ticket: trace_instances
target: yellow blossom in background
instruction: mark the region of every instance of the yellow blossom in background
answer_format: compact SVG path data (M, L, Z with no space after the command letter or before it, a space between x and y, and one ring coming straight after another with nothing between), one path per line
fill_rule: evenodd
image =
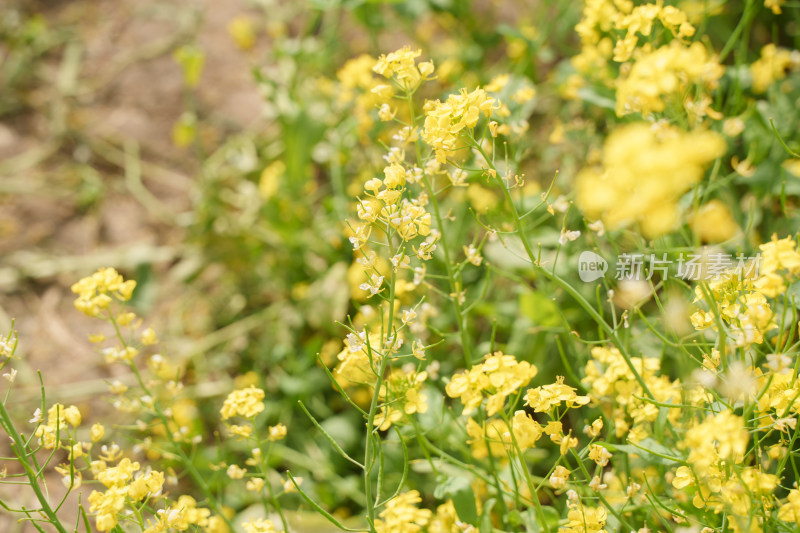
M648 434L652 424L659 415L659 409L651 403L642 399L645 395L643 389L618 349L598 346L591 349L592 359L586 363L585 376L582 381L588 388L588 396L602 407L604 411L613 420L616 437L627 436L628 440L636 442ZM659 375L660 359L653 357L631 357L631 364L645 383L656 400L662 403L677 403L681 396L681 385L679 380L671 381L668 376ZM668 410L667 417L670 421L677 421L681 413L678 408Z
M223 420L238 416L246 418L251 418L263 411L265 407L263 401L265 394L263 390L251 385L250 387L231 392L225 400L220 411Z
M785 78L788 71L800 67L800 54L796 51L793 52L784 48L779 47L771 43L764 46L761 51L760 58L753 63L750 67L753 85L753 91L757 93L764 93L770 85L779 80Z
M722 130L725 135L729 137L735 137L739 135L744 131L745 127L745 122L739 117L735 117L724 120Z
M473 209L480 214L484 213L497 207L500 203L498 198L493 191L482 186L476 183L473 183L468 186L466 193L469 201Z
M373 68L374 72L387 78L394 78L406 90L412 91L424 80L431 79L434 72L433 61L419 63L417 66L416 58L421 55L421 50L411 50L411 47L406 46L399 50L385 55L381 55Z
M452 500L448 500L443 504L439 505L428 526L427 532L431 533L459 533L460 531L458 516Z
M722 202L718 200L713 200L701 206L695 214L690 217L689 221L689 225L693 233L701 242L714 243L718 243L729 240L740 233L741 229L735 220L729 208Z
M624 62L629 60L639 44L638 34L648 38L652 33L655 21L659 21L675 35L682 38L691 37L695 32L695 28L689 23L687 15L679 9L673 6L664 6L660 3L648 3L634 7L629 13L620 12L614 16L614 27L619 30L623 30L627 33L624 38L618 39L614 48L614 62ZM621 3L617 3L617 7L621 7Z
M245 486L248 491L256 492L260 492L263 488L265 483L263 478L252 478L248 480Z
M241 525L245 533L274 533L277 531L274 526L273 522L269 520L256 518L251 518L249 522L242 523Z
M93 275L83 278L71 286L71 291L79 296L74 302L75 308L89 316L98 316L101 310L108 308L112 301L112 297L121 302L129 301L137 282L133 280L125 280L114 268L101 268Z
M171 132L172 141L175 146L179 148L185 148L190 146L195 140L197 136L197 118L195 114L190 112L184 112L173 125Z
M596 167L585 167L576 177L576 204L590 220L601 219L607 228L614 229L638 224L645 237L654 238L676 229L680 221L679 198L703 178L705 166L724 153L726 145L722 137L715 133L702 130L683 132L674 127L635 123L620 127L612 132L605 142L601 164Z
M784 162L782 166L795 177L800 178L800 159L796 158L788 159Z
M281 440L285 438L287 434L287 427L283 424L276 424L278 425L268 427L269 440L275 442L273 441Z
M640 111L645 116L665 110L670 96L675 95L681 97L692 84L714 90L725 69L716 60L709 57L704 46L699 41L687 47L673 40L670 44L657 49L650 53L644 53L635 60L629 74L620 80L617 91L616 112L618 116Z
M759 278L755 280L754 285L757 290L766 296L772 298L784 293L787 289L786 280L793 280L800 271L800 253L794 240L790 236L780 240L775 233L770 242L760 245L761 253L761 261L759 265Z
M697 423L686 431L685 437L680 444L681 447L689 450L688 462L692 464L695 471L701 476L709 472L709 469L721 460L739 462L743 460L749 438L743 419L730 411L724 411L716 415L710 415L704 421Z
M373 112L375 108L390 99L393 89L391 85L379 83L379 79L374 75L373 68L376 63L376 59L368 54L363 54L346 62L337 73L336 77L339 83L339 92L337 98L338 102L349 107L358 124L359 137L366 141L368 132L374 123ZM377 89L382 86L387 88Z
M772 14L778 15L782 13L782 6L785 2L785 0L764 0L764 6L770 9L774 13Z
M242 479L247 472L247 470L236 465L230 465L226 471L227 476L231 479Z
M240 425L230 424L227 429L233 435L241 438L242 439L249 437L252 433L253 429L251 425Z
M468 438L466 443L470 445L472 454L475 459L485 459L490 453L494 459L507 460L507 451L511 446L511 439L509 429L504 420L496 418L479 425L473 418L468 418L466 424ZM523 442L517 442L524 451L523 444L530 448L537 439L533 438L536 433L535 426L529 424L528 420L522 420L523 413L518 419L518 426ZM531 438L526 440L526 429ZM539 425L529 417L527 418L534 424ZM528 425L527 429L521 426Z
M375 418L374 424L384 431L393 424L401 420L404 415L413 415L417 413L426 413L428 408L426 395L420 391L428 376L427 372L418 372L408 369L394 369L382 385L378 397L384 403Z
M255 45L256 39L254 24L251 18L245 15L239 15L231 20L227 26L228 33L239 48L245 50L249 50Z
M355 385L369 385L374 384L375 377L372 368L372 364L379 364L381 356L374 348L380 346L380 335L372 333L368 338L366 332L362 331L357 334L353 333L348 334L344 341L344 347L337 356L338 364L332 373L341 387L349 387Z
M92 442L96 442L100 441L103 437L105 433L105 429L103 425L99 423L96 423L91 426L90 431L90 437Z
M184 45L175 51L173 55L174 60L182 67L183 72L184 84L189 88L195 88L198 84L200 80L205 62L205 55L202 51L195 47L190 45Z
M158 340L155 331L151 328L146 328L140 335L140 341L143 345L147 346L157 344Z
M265 167L260 176L259 183L259 193L262 199L268 200L274 196L279 189L280 183L286 170L286 165L282 160L278 160Z
M778 518L783 521L791 522L800 527L800 490L796 489L792 489L789 493L786 502L780 505L778 512Z

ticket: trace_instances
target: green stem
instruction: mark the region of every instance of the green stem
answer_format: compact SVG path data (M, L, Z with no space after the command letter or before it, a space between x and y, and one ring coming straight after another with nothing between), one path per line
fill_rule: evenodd
M24 441L14 425L5 407L4 403L0 402L0 419L6 431L13 441L13 448L21 466L22 466L29 481L29 484L41 506L41 510L47 517L49 521L56 529L60 533L68 533L49 504L48 499L43 494L34 470L29 463L27 459L26 448Z
M374 424L382 382L389 360L389 353L384 353L381 359L369 411L368 411L366 427L367 433L365 444L364 477L365 498L368 516L368 524L371 532L375 532L375 503L372 493L371 473L374 461L374 439L381 437L375 435ZM393 329L396 271L392 269L389 287L388 310L388 325L384 342L395 333ZM368 344L367 348L370 352L372 348Z
M268 445L266 453L262 452L261 456L262 461L261 462L262 473L268 491L270 503L279 516L285 533L289 533L289 527L288 522L283 513L280 505L275 495L273 487L268 478L268 459L270 451L270 447ZM259 449L261 449L261 442L258 443Z
M542 267L532 249L528 240L525 228L509 190L503 182L491 160L479 143L473 141L473 146L478 150L493 170L493 177L503 192L511 211L512 216L523 246L535 271L539 274L558 286L573 298L601 328L619 351L630 370L646 395L650 398L654 398L645 381L635 367L627 350L617 335L615 329L610 326L593 306L573 287L558 275Z

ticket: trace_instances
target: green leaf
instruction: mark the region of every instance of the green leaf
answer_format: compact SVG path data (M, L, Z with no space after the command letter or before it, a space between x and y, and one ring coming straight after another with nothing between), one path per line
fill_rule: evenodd
M633 454L641 456L648 455L652 456L654 462L666 465L673 465L677 463L683 464L685 462L678 451L669 448L650 438L647 438L635 444L620 444L600 443L612 451L621 451L627 454Z
M599 93L594 89L590 87L585 87L578 89L577 93L579 98L584 101L602 108L614 110L616 105L615 101Z
M452 500L459 519L464 522L472 525L477 524L479 519L477 509L475 502L475 496L469 479L462 476L441 478L434 491L434 497L441 499L450 499Z
M541 526L538 514L533 508L527 508L524 512L518 513L522 525L524 525L526 531L530 533L537 533L543 530ZM554 531L558 526L560 519L558 511L552 507L548 506L544 506L542 509L542 513L549 530Z
M521 293L519 299L519 304L520 310L535 326L549 326L554 327L560 325L560 321L557 307L555 302L543 293L536 291Z
M494 529L491 516L491 512L496 502L496 500L492 498L484 502L483 508L483 512L480 523L479 528L480 533L493 533Z

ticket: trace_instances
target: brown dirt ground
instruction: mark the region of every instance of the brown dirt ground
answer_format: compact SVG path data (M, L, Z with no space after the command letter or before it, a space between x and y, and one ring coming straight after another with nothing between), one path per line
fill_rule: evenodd
M76 403L85 411L104 408L90 402L111 375L85 337L97 327L94 321L73 309L69 284L103 266L132 267L142 261L152 263L156 269L167 270L184 240L184 231L162 219L189 209L196 164L190 155L172 146L170 129L183 111L182 73L170 54L174 45L194 35L196 44L207 53L203 79L197 93L198 107L212 112L227 129L260 128L260 98L250 78L250 66L265 43L245 54L235 48L225 28L229 20L247 10L244 2L103 0L94 2L42 3L42 12L50 28L70 28L75 36L69 41L82 52L72 95L59 94L55 82L68 46L58 48L41 63L40 82L31 92L27 110L0 124L0 180L0 331L7 332L13 318L19 334L21 360L14 362L19 374L10 406L24 425L38 402L37 370L41 370L49 395L48 402ZM71 141L57 139L59 108L63 109L64 122L75 137L97 143L96 149L118 159L124 142L137 143L143 162L142 184L160 202L155 209L145 207L127 187L122 169ZM75 161L86 162L95 169L104 193L101 202L83 211L77 199L84 182L74 176ZM152 323L167 322L179 288L162 283L148 317ZM0 500L35 507L32 495L13 485L0 485ZM29 533L34 528L0 512L0 532ZM73 509L80 491L74 492L64 509ZM50 486L62 490L60 481L50 476ZM10 453L5 443L0 443L0 457ZM75 514L65 511L64 517L74 521ZM90 490L82 490L84 503ZM194 17L200 18L194 31Z

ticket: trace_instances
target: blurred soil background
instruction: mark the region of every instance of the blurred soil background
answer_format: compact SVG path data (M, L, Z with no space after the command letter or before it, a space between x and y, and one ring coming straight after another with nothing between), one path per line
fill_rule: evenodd
M40 393L36 371L40 369L51 401L76 403L86 415L108 407L91 403L92 397L105 390L112 372L85 337L97 328L96 321L74 310L69 285L103 265L132 270L146 264L150 277L159 279L140 301L149 322L162 329L161 336L182 340L206 334L202 310L196 307L186 323L173 317L184 312L179 295L186 291L181 282L170 278L170 269L180 260L186 232L182 225L192 204L191 196L198 167L196 155L174 147L171 129L184 111L186 95L181 69L171 54L190 41L205 52L203 80L193 96L211 141L233 131L264 128L260 113L262 99L253 83L249 58L237 49L226 28L230 20L246 12L243 3L206 0L171 2L158 1L34 2L12 0L0 8L0 26L5 34L28 40L10 47L9 39L0 44L0 330L9 331L13 319L20 336L18 389L14 400L36 407ZM0 512L0 531L9 532L29 530ZM15 486L0 485L0 498L15 492ZM249 54L257 54L267 41L262 40Z

